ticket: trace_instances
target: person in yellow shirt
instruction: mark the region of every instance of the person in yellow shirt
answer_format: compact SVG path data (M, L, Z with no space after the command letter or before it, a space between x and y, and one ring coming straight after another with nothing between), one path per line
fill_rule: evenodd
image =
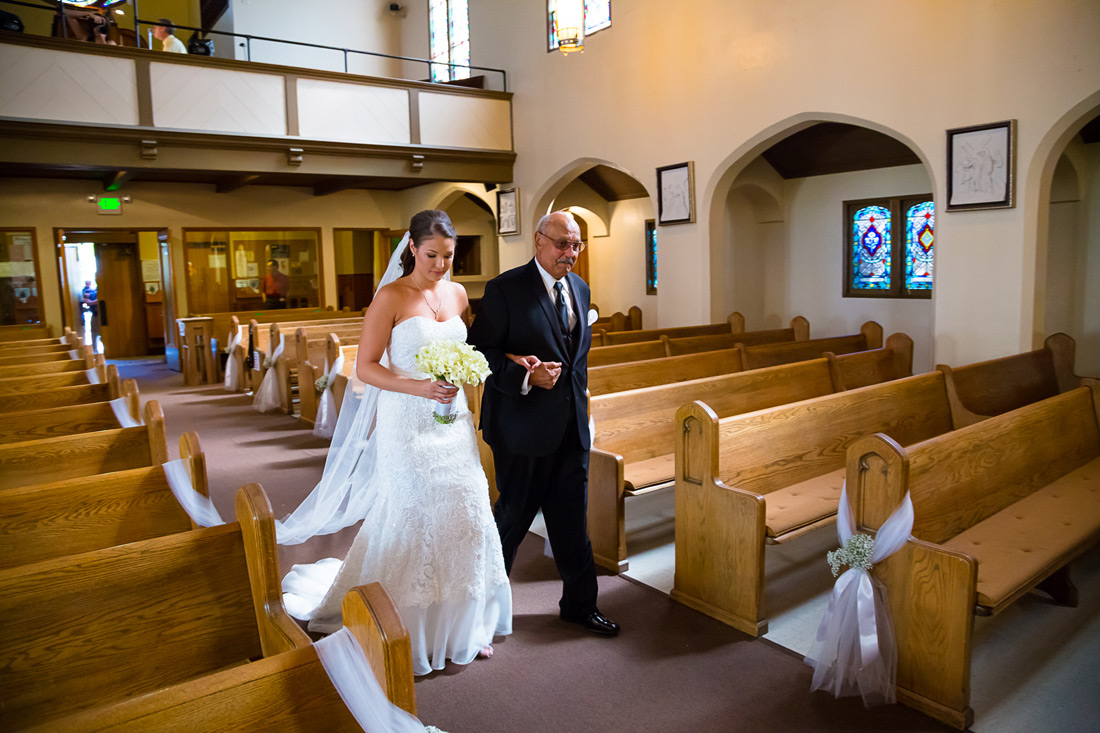
M154 27L153 34L154 38L160 41L162 45L162 51L173 53L187 54L186 45L174 36L175 27L169 19L163 18L158 21L161 25Z

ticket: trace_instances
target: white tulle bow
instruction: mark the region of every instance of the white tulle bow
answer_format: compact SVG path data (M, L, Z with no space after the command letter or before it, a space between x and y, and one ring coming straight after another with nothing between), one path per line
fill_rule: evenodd
M867 705L891 703L895 701L896 645L883 584L870 574L870 566L888 557L903 547L910 535L914 519L914 510L908 492L899 506L876 533L869 563L851 567L837 579L816 635L815 641L804 660L814 668L811 690L824 689L836 697L859 694ZM844 485L841 495L837 520L838 537L842 548L841 557L846 557L855 533L854 520Z
M325 386L320 398L314 424L313 434L319 437L330 439L334 433L336 422L336 404L332 389L336 376L341 374L345 361L344 355L340 352L330 369L327 358L325 362L326 372Z

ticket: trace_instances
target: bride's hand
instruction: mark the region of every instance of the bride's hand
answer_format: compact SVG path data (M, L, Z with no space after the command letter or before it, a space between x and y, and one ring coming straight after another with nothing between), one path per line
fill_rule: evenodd
M535 368L537 368L541 362L535 355L519 356L508 353L504 354L514 362L525 369L529 373L533 372Z
M421 396L445 404L449 404L457 394L458 388L443 380L422 380Z

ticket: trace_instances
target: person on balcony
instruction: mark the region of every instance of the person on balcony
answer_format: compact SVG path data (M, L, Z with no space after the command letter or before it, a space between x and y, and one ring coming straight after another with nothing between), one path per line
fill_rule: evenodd
M160 41L162 45L162 51L173 53L187 54L186 45L174 36L175 27L170 19L162 18L158 21L161 25L154 27L153 34L154 38Z

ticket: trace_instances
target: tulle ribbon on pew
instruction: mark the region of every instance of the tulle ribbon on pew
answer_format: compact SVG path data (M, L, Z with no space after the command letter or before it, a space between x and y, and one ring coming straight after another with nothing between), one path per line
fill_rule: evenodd
M866 706L895 702L897 650L884 585L869 573L873 563L880 562L904 546L913 528L914 512L909 493L878 530L873 540L868 535L857 535L845 485L842 490L836 526L842 550L830 554L830 564L848 564L849 568L836 581L826 610L817 631L816 638L804 661L814 668L811 690L824 690L838 697L860 694ZM863 552L870 545L871 552Z
M378 682L363 650L346 626L329 636L314 643L314 647L327 674L343 701L364 731L368 733L424 733L425 728L417 718L390 702Z
M194 491L191 473L191 463L182 459L178 459L161 464L170 488L182 507L194 523L202 527L210 527L225 524L210 498Z
M345 356L341 352L337 357L334 364L330 368L327 357L325 363L326 370L325 375L325 384L320 399L312 433L316 436L328 439L332 438L335 430L337 415L335 400L332 389L335 378L342 372L345 361Z
M282 403L282 385L279 380L274 367L277 360L283 353L285 345L285 334L280 334L279 344L274 351L265 361L266 372L255 395L253 405L254 409L261 412L267 412L277 409Z
M108 401L111 407L122 428L128 428L144 426L144 419L139 415L136 419L131 413L129 407L127 398L121 397Z
M74 360L80 358L77 350L70 350L67 352L69 359Z
M227 391L236 392L238 388L240 376L238 372L238 363L233 357L234 349L243 341L244 325L238 325L237 331L232 336L226 350L229 357L226 363L225 375L223 384Z
M96 385L101 383L100 377L97 369L95 368L84 370L87 378L90 384Z

